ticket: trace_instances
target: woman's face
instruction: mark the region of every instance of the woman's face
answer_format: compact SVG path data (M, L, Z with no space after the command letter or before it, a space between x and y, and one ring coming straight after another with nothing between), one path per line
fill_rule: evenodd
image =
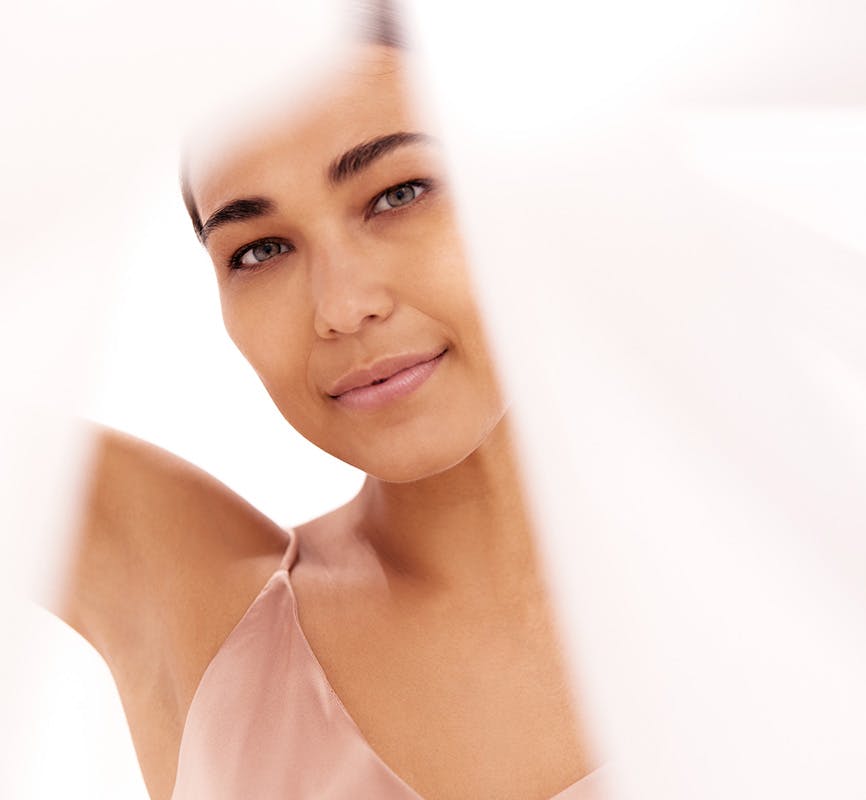
M382 480L400 482L420 479L456 465L479 447L506 411L477 309L437 144L411 114L398 52L382 47L365 47L360 62L338 72L301 114L271 124L215 160L189 164L189 187L204 225L204 242L215 266L226 330L261 379L286 420L316 446ZM363 390L333 397L340 378L390 357L409 354L425 360L445 351L440 359L392 377L375 392L415 385L413 391L387 399Z

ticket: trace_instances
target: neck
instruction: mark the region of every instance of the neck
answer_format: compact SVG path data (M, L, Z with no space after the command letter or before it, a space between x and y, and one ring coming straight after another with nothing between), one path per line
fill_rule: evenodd
M509 416L507 412L481 446L459 464L438 474L407 483L390 483L368 476L360 492L352 502L356 531L374 551L382 568L391 578L433 590L462 590L487 594L513 591L517 585L537 585L537 561L525 493Z

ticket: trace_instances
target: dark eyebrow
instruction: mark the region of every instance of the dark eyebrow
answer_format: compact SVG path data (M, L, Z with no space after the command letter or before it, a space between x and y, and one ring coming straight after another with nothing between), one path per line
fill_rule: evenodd
M329 181L332 185L337 185L362 171L368 167L376 160L400 147L421 142L435 141L431 136L422 133L406 132L397 132L375 138L355 146L334 160L330 165L327 172Z
M327 171L329 182L333 185L338 185L367 168L375 161L398 148L414 144L435 141L432 137L426 134L414 132L398 132L374 138L353 147L330 163ZM243 221L269 215L275 212L277 206L270 200L263 197L252 197L233 200L222 206L213 213L201 227L199 237L203 245L214 230L225 224Z
M272 201L262 197L254 197L233 200L222 206L213 213L202 226L199 234L202 244L206 243L207 238L216 228L229 223L243 221L271 214L275 211L276 207Z

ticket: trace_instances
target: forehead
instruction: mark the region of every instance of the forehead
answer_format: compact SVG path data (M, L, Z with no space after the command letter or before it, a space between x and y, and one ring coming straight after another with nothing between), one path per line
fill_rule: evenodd
M328 163L351 147L379 136L418 128L408 100L405 73L398 51L388 47L367 46L352 52L351 57L311 83L303 97L274 97L270 109L246 111L248 119L237 132L218 143L192 149L186 165L189 185L197 207L203 217L224 203L236 197L266 194L275 182L290 177L294 180L325 180Z

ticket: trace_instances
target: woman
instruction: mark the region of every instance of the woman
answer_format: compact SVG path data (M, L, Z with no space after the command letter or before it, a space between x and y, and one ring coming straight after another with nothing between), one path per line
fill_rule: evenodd
M493 798L574 800L597 795L600 762L589 744L570 690L524 498L508 411L472 292L437 143L411 113L399 50L387 42L362 46L326 80L302 115L259 122L253 134L208 157L192 155L186 165L185 196L198 234L215 266L226 328L287 421L312 443L367 474L362 490L349 503L286 532L201 470L147 443L113 432L102 433L76 560L58 613L101 652L117 683L149 792L155 800L198 798Z

